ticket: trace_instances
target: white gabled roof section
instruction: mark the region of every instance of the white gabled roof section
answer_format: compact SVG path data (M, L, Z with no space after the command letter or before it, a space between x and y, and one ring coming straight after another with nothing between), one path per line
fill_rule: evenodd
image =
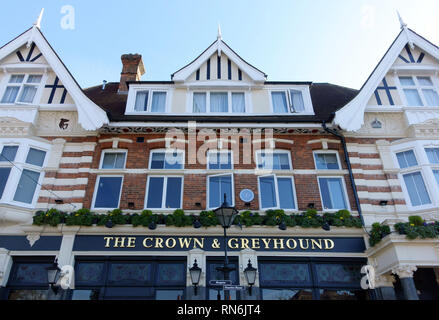
M184 67L177 71L171 75L171 79L176 82L183 82L187 80L194 72L216 52L221 56L221 51L255 82L262 82L266 81L267 75L253 66L248 63L237 54L222 40L220 31L219 29L217 40L213 43L199 56L193 61Z
M403 25L402 30L392 45L363 86L357 96L341 109L337 111L333 122L344 130L349 131L355 131L360 129L364 123L364 115L366 106L371 96L379 84L388 72L398 57L401 52L407 44L417 46L417 47L433 56L434 58L439 59L439 48Z
M61 81L74 101L78 112L78 121L85 130L95 130L110 122L109 121L106 112L90 100L82 91L78 84L43 35L36 23L34 26L23 33L0 49L0 60L1 60L21 47L25 44L30 45L33 41L47 61L54 72Z

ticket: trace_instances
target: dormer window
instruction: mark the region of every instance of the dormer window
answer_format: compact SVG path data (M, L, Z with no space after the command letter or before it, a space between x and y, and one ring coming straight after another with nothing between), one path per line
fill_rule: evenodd
M155 112L162 113L166 112L166 91L144 90L140 90L142 91L137 91L135 103L134 110L138 112Z
M195 113L246 113L246 98L244 92L219 92L213 91L211 92L193 92L193 105L192 112Z
M430 77L422 76L415 77L407 76L401 76L399 78L405 97L408 106L439 106L439 96L435 87Z
M271 92L273 111L275 113L296 113L303 112L305 109L304 99L303 98L302 91L293 89L282 91L275 91Z
M32 74L28 75L20 74L11 75L7 86L2 98L1 103L5 103L12 104L17 102L20 103L33 103L34 98L41 83L42 75L36 75Z

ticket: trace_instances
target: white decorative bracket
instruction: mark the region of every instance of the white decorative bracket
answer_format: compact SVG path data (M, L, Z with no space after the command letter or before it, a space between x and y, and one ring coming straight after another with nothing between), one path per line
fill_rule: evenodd
M35 233L27 235L26 239L28 240L31 247L35 244L35 242L39 240L40 238L40 234L36 234Z

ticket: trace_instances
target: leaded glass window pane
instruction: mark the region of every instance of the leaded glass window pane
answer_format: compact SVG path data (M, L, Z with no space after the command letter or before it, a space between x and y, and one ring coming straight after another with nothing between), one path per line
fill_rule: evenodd
M105 271L105 266L103 262L79 262L77 268L76 267L75 281L79 282L90 283L101 283L104 281Z
M321 284L336 284L341 283L359 285L362 276L360 272L361 266L357 265L339 264L316 264L315 267L316 272L318 281Z
M296 284L309 284L311 281L311 277L309 268L309 264L291 263L259 263L260 282L261 286L268 285L284 285L293 283Z
M151 280L151 271L152 265L148 263L111 263L109 273L109 281L117 283L126 282L134 282L132 283L138 282L143 283Z
M158 276L157 278L158 284L180 284L184 285L186 278L186 272L185 265L181 263L177 264L167 263L158 263Z
M48 274L46 268L50 266L50 264L38 263L18 263L15 272L12 277L13 284L22 284L43 285L48 285Z

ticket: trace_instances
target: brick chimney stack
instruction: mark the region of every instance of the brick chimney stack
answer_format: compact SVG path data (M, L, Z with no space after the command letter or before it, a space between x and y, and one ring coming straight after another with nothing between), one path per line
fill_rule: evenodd
M126 82L129 81L139 81L144 73L145 75L145 70L141 54L125 54L121 56L122 65L123 66L120 79L119 88L119 92L127 92L128 88Z

